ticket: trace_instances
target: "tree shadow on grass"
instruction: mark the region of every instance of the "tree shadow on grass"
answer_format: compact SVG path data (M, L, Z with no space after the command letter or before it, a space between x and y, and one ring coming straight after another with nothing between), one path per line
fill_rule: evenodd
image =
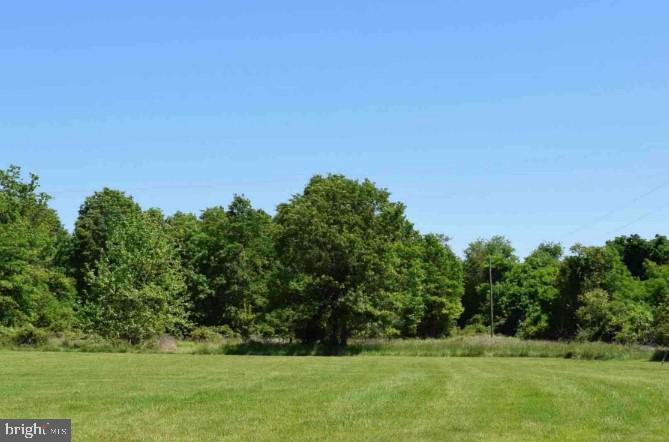
M669 363L669 349L658 349L656 350L655 350L650 360L656 362L664 362Z

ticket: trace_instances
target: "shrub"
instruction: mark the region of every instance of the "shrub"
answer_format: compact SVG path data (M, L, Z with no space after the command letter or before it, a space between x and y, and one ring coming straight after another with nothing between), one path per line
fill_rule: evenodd
M13 329L1 326L0 327L0 345L5 345L11 343L13 335Z
M201 326L193 329L190 334L190 340L197 342L216 342L221 341L223 337L218 331L216 327L211 327Z
M655 324L655 336L658 344L664 346L669 346L669 303L666 303L659 306L656 313Z
M143 215L127 218L115 228L94 270L88 273L87 282L90 286L90 293L81 311L88 329L108 338L126 340L132 344L138 344L145 340L158 337L164 333L177 333L191 324L187 319L186 302L184 295L186 287L174 245L165 231L161 222L150 211Z
M48 336L47 332L41 329L30 326L26 326L15 331L13 338L13 342L18 345L27 345L36 346L45 345L48 340Z

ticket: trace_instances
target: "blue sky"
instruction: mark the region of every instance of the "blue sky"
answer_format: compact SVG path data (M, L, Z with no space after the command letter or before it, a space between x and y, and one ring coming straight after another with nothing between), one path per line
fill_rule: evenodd
M257 2L9 2L0 16L0 167L13 163L38 173L65 225L70 229L84 197L105 185L126 190L145 207L197 212L206 207L228 203L234 193L243 193L268 212L300 190L313 173L336 172L359 178L368 177L406 203L408 216L420 230L448 234L458 254L475 238L501 234L511 239L522 257L542 241L596 244L621 233L668 234L669 190L669 3L660 1L520 2L421 1Z

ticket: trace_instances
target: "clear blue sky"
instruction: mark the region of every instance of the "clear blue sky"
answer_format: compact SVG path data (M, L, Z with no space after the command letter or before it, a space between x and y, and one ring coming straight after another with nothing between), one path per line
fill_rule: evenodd
M233 193L243 193L269 212L302 188L312 173L336 172L371 179L408 205L407 214L420 230L449 234L458 254L474 239L500 233L511 239L522 257L544 240L597 244L620 233L669 234L669 3L665 1L578 1L540 2L406 1L128 2L7 2L0 16L0 167L13 163L38 173L66 227L71 228L82 198L105 185L126 190L145 207L161 207L168 215L179 209L192 212L229 202Z

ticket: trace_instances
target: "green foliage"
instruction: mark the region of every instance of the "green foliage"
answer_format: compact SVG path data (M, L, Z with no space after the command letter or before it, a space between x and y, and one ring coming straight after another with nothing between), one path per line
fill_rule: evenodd
M458 336L442 339L427 339L355 340L345 348L325 344L273 342L220 342L218 346L198 346L193 351L198 354L264 355L262 356L309 356L326 355L349 356L401 356L424 357L505 357L558 358L589 360L650 360L654 354L652 349L638 346L613 344L598 342L564 342L541 340L527 340L511 337L498 336L491 338L487 335L474 335L470 336Z
M358 354L364 355L397 356L447 357L506 357L559 358L593 360L649 360L653 353L650 349L638 347L596 342L562 342L542 340L526 340L512 337L496 336L492 339L487 335L474 335L472 336L457 336L445 339L414 340L414 339L356 343L357 349L352 350Z
M599 289L607 293L606 298L613 302L610 313L625 316L629 310L625 305L632 303L645 303L646 294L643 285L639 280L633 277L622 261L616 249L610 246L600 247L586 247L578 245L571 248L572 255L565 258L559 277L560 291L560 297L555 304L552 316L554 335L560 337L572 337L576 335L579 327L577 312L584 303L590 300L584 294ZM596 303L601 303L601 293L591 300ZM606 339L612 339L611 334L605 332ZM613 322L622 322L623 318L616 318Z
M658 307L656 312L654 328L654 333L658 344L664 346L669 347L669 302L665 302Z
M463 311L461 299L464 292L462 263L447 245L447 238L441 235L430 234L423 238L421 262L423 269L422 293L423 314L417 327L417 335L423 337L441 337L449 335Z
M182 271L186 285L186 289L190 303L191 312L190 316L197 323L202 323L206 312L199 311L198 302L209 294L208 283L206 276L199 273L199 263L208 259L203 246L204 240L200 221L194 214L178 212L167 218L167 230L175 245L180 260Z
M198 342L213 343L220 342L224 339L229 338L237 338L240 336L227 325L223 325L221 326L199 326L192 329L189 334L189 338L193 341Z
M652 313L646 305L618 300L613 300L607 292L601 289L595 289L583 294L580 301L581 307L576 311L579 322L579 338L589 340L601 340L609 342L613 341L623 343L646 343L651 339Z
M669 265L660 265L647 260L646 265L648 279L644 282L648 296L649 302L655 307L654 328L654 336L658 344L669 347Z
M190 339L196 342L215 342L219 341L223 338L221 334L214 328L210 327L200 326L201 327L196 327L191 331L189 335Z
M635 234L628 236L620 236L606 243L616 249L622 260L632 275L643 280L647 278L646 265L648 261L658 264L669 264L669 239L663 235L657 235L651 240L646 240Z
M562 250L561 245L548 243L541 245L526 258L522 264L516 265L505 275L495 300L497 313L496 328L498 332L508 335L516 335L527 338L540 338L548 336L549 332L550 310L551 306L559 296L559 291L557 281L560 269Z
M189 325L184 297L185 285L175 247L165 230L162 220L149 213L129 216L119 222L109 238L106 247L95 266L95 271L89 271L86 281L90 291L82 306L82 314L87 328L105 337L124 339L134 344L164 333L181 334Z
M499 236L470 243L463 262L449 249L447 236L419 233L406 218L403 204L391 201L389 192L368 181L356 181L340 175L314 176L302 192L278 207L275 218L252 206L248 199L236 195L227 207L206 208L200 216L178 212L166 220L158 209L143 210L123 192L106 188L88 197L82 204L72 238L63 228L55 212L48 207L49 196L38 191L37 175L23 181L18 166L0 172L0 330L40 328L50 333L81 327L113 342L148 343L164 332L182 335L193 325L203 327L192 332L196 339L208 340L210 332L244 339L281 340L336 347L358 338L437 338L452 335L458 323L462 333L486 332L490 324L490 290L494 299L494 329L497 334L527 338L578 339L624 343L666 344L669 339L669 240L660 234L649 240L636 235L616 237L601 247L574 246L564 258L560 244L544 243L520 262L509 240Z
M669 265L659 265L651 261L646 261L646 270L647 278L644 282L644 286L647 294L647 301L656 306L664 303L669 302Z
M96 270L96 265L107 247L108 242L117 226L127 218L134 217L142 213L139 205L123 192L106 188L86 198L79 211L79 215L76 221L72 241L71 264L80 295L85 298L88 294L90 287L88 283L88 273Z
M13 343L17 345L23 345L38 346L46 344L48 339L48 334L44 329L36 328L31 325L27 325L15 331L13 335Z
M245 337L263 332L262 317L266 309L270 281L273 275L275 264L271 217L261 210L253 208L249 200L236 195L228 208L217 207L205 210L199 220L191 215L178 214L168 220L173 235L179 245L181 261L186 273L189 294L193 307L194 318L204 325L225 325Z
M501 294L500 285L506 276L518 263L518 259L515 255L513 248L508 240L500 236L496 236L488 240L478 240L471 243L465 251L464 272L464 295L462 300L464 311L459 321L462 326L469 324L482 323L489 325L490 301L489 297L490 287L490 267L492 267L493 295L496 300Z
M63 329L69 327L72 319L72 306L75 294L72 282L65 274L62 264L62 256L67 240L67 234L60 223L55 212L48 207L48 195L37 192L38 184L38 177L32 174L28 182L21 181L20 167L10 166L6 171L0 170L0 325L9 326L21 326L27 324L55 329Z
M521 263L514 263L513 258L505 260L508 264L495 274L493 266L493 293L495 301L495 329L499 333L530 338L554 337L570 339L577 336L581 339L626 343L650 343L654 341L653 322L653 308L663 298L669 284L662 267L644 257L648 280L642 282L633 276L623 261L617 247L610 243L604 247L573 246L570 256L561 261L562 250L558 244L542 244ZM486 243L478 240L467 251L465 282L469 284L470 294L467 303L475 309L473 313L463 315L471 325L486 323L489 305L484 299L490 286L484 282L479 283L478 307L472 301L477 292L475 281L484 281ZM661 236L648 244L662 244ZM660 252L649 252L646 256L662 256Z
M425 273L429 268L446 263L452 258L436 238L422 239L405 218L403 205L389 200L389 193L367 180L360 182L338 175L314 176L301 194L295 195L289 203L279 205L276 217L277 229L276 245L282 267L283 295L282 306L292 321L296 336L306 341L324 341L333 345L344 345L352 335L383 336L416 335L422 322L423 333L434 330L438 333L446 333L458 311L458 285L442 275L443 270L428 278Z

